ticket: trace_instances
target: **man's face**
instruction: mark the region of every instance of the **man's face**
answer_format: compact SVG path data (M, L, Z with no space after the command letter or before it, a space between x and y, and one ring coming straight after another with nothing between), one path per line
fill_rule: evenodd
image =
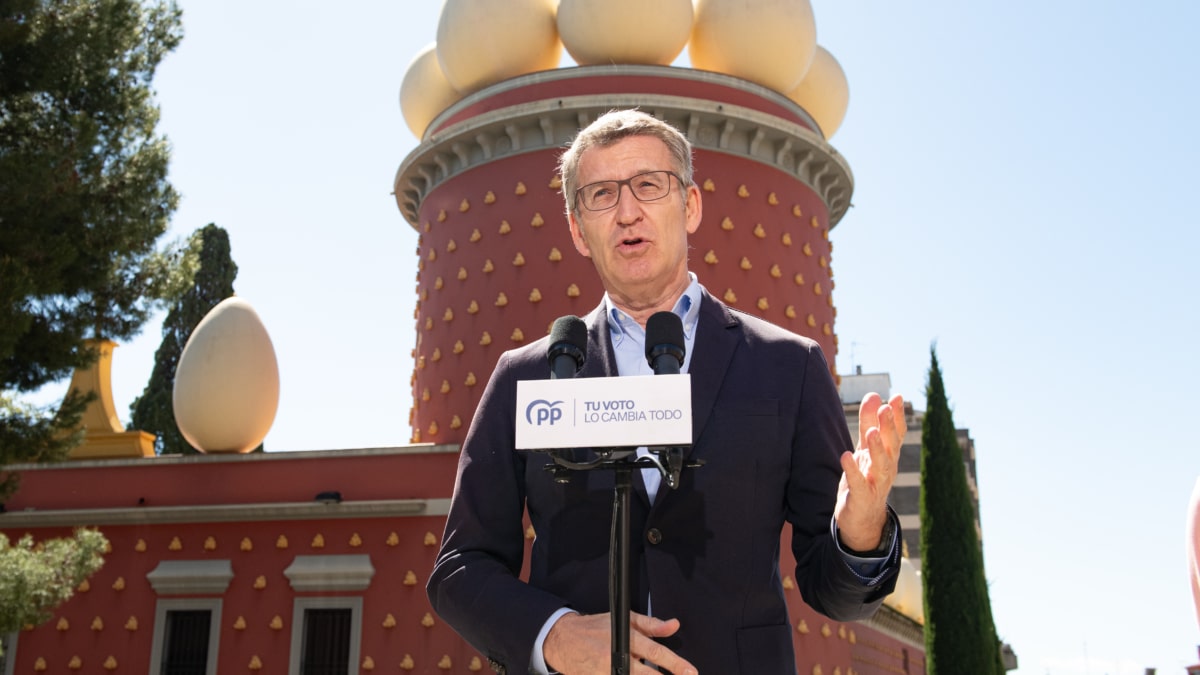
M583 255L592 259L606 291L621 305L636 306L661 301L661 296L680 293L687 284L687 235L696 231L701 219L700 192L695 186L684 186L672 176L670 194L656 201L642 202L634 197L628 186L620 186L620 200L616 206L602 211L589 211L581 205L568 218L576 249ZM632 136L605 147L593 147L582 156L579 164L577 184L583 186L600 181L621 180L649 171L677 171L665 143L652 136Z

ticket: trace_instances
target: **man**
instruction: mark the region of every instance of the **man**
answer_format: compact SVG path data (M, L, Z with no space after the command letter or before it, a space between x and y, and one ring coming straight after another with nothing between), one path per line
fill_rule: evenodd
M631 672L721 675L795 673L791 631L779 573L778 550L783 523L791 523L797 583L806 602L835 620L868 617L894 586L898 565L899 525L887 502L905 430L901 397L885 404L874 393L863 400L858 451L854 450L830 370L816 343L729 308L708 294L687 269L688 236L701 224L701 193L692 180L691 149L685 137L669 125L635 110L606 113L582 131L562 157L561 172L569 226L576 250L593 261L607 294L589 318L587 359L579 377L651 374L643 356L646 320L657 311L673 311L683 318L687 354L683 368L692 378L694 440L688 459L705 460L703 468L685 469L678 489L670 489L650 470L637 477L631 513ZM516 381L548 378L547 339L501 355L464 443L443 545L427 588L437 613L483 653L499 673L609 674L608 549L613 483L611 471L580 472L558 485L543 468L550 460L545 454L514 451ZM527 509L535 531L529 583L517 579L523 560L522 513Z

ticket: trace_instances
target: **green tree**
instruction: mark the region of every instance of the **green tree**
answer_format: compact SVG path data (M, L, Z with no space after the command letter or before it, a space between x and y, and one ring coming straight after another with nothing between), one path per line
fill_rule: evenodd
M159 454L193 454L197 452L181 435L176 424L173 406L173 392L176 370L184 348L195 327L214 306L234 294L233 285L238 269L231 257L229 237L225 229L210 223L193 234L182 266L193 271L191 282L181 289L163 324L163 339L156 353L154 367L149 381L142 394L131 405L132 427L156 434L156 449Z
M920 540L925 617L924 633L927 675L957 675L963 673L1004 673L984 574L981 542L977 532L974 506L968 487L962 449L959 444L935 349L931 349L931 363L927 388L927 407L922 430L920 513L921 521Z
M177 195L167 181L169 146L156 132L159 113L150 84L156 68L181 39L180 13L173 3L132 0L5 0L0 7L0 394L0 464L61 458L74 442L64 432L76 426L85 400L66 400L60 414L15 403L18 397L64 377L96 356L82 345L85 338L127 339L138 332L156 305L170 261L154 248L177 204ZM0 490L12 490L11 479Z
M48 619L50 611L70 599L78 585L103 565L103 554L108 542L99 531L78 528L72 538L56 539L35 543L30 535L25 535L13 545L5 534L0 533L0 636L15 631L27 624L36 625Z

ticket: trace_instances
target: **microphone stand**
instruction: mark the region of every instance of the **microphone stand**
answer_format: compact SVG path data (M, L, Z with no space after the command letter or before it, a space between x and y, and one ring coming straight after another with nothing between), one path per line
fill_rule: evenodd
M612 522L610 534L609 580L609 592L611 627L611 675L630 675L630 557L629 553L632 477L634 469L655 468L661 472L669 488L678 488L682 468L702 466L703 460L684 461L684 447L652 447L648 456L638 457L634 448L611 448L596 450L597 458L586 462L575 462L563 456L559 450L547 451L555 463L545 467L559 483L567 483L570 478L570 471L613 470L615 478Z

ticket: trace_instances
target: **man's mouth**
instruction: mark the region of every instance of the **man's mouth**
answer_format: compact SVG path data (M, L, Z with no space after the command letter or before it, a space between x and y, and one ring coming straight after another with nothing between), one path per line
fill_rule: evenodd
M635 246L645 242L645 240L639 237L640 238L629 238L621 240L621 246Z

